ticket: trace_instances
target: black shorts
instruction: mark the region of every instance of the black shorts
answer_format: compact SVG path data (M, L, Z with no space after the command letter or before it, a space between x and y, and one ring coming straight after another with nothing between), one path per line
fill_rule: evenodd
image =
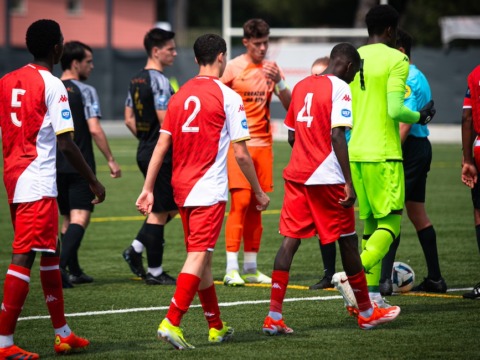
M86 210L93 212L94 206L91 202L95 197L89 186L88 182L80 175L76 173L57 173L57 183L58 195L57 200L61 216L62 215L69 215L71 209Z
M430 169L432 158L432 149L430 141L426 137L422 138L411 136L409 135L402 146L403 154L403 160L405 179L405 201L411 201L424 203L426 195L426 187L427 175Z
M179 210L174 200L173 193L173 189L171 184L172 174L172 163L163 163L157 176L155 184L153 193L154 197L154 203L152 207L152 212L158 213L161 212L165 212L175 210ZM137 161L137 163L145 178L147 173L148 167L148 161Z

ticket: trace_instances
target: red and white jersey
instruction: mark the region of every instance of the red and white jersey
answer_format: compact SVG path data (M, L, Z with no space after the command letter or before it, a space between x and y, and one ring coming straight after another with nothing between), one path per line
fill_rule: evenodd
M330 184L343 184L345 180L339 163L333 149L331 137L331 129L338 126L352 127L352 108L350 88L345 82L332 75L317 76L312 75L299 82L294 88L292 95L292 100L284 122L285 126L290 130L295 131L295 141L289 163L283 172L283 176L286 180L307 185Z
M176 94L171 97L161 131L172 135L173 153L173 166L172 183L175 201L179 207L200 206L209 206L228 199L228 183L226 167L226 157L230 142L236 142L249 139L250 137L243 103L240 96L221 82L218 78L205 76L198 76L185 83Z
M480 64L469 74L467 79L468 85L467 91L464 100L463 107L464 109L468 108L472 108L472 114L473 126L476 133L480 135Z
M66 132L73 131L73 122L68 101L68 94L61 80L51 74L47 68L33 64L29 64L4 76L0 81L0 123L2 134L4 165L4 182L6 189L9 203L22 203L35 201L45 197L57 197L56 174L56 135Z

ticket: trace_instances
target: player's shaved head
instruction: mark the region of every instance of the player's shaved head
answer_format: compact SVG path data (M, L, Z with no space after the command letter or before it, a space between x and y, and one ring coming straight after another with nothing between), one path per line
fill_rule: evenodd
M356 73L359 71L361 59L359 53L353 45L349 43L340 43L334 46L330 54L330 60L328 68L324 71L331 73L336 76L348 83L350 83L354 78Z

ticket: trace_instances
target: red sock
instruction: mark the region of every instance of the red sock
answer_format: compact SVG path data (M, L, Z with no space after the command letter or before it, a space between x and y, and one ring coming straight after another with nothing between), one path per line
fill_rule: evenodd
M289 272L287 271L273 270L272 275L271 297L270 304L270 311L282 313L283 302L286 292L289 280Z
M42 256L40 262L40 278L45 299L52 323L53 327L57 329L67 324L66 321L64 311L64 301L61 276L59 268L59 257L50 257Z
M183 315L187 312L194 297L198 290L201 279L193 274L184 273L180 273L177 279L177 286L168 311L166 316L173 326L179 326Z
M29 291L30 269L12 264L10 264L7 273L4 284L4 294L1 313L0 314L0 335L10 335L14 334L17 321Z
M220 318L220 311L217 297L214 284L211 286L202 290L198 290L198 294L204 313L206 319L208 323L209 328L214 328L220 331L223 327L223 324Z
M347 276L350 285L357 301L359 311L361 312L366 311L372 307L368 291L364 270L362 269L360 272L352 276Z

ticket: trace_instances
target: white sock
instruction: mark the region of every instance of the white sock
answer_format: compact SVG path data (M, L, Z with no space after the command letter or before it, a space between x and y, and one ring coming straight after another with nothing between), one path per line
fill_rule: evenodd
M133 240L132 244L131 244L135 251L135 252L140 253L142 253L145 247L144 246L141 242L136 239L134 240Z
M62 337L68 337L72 332L68 325L69 324L66 324L60 328L55 329L55 335L59 335Z
M0 335L0 348L5 348L13 345L14 344L13 339L13 334L9 335Z
M226 270L227 275L230 271L235 270L239 271L238 258L238 252L228 252L227 250L226 255L227 260L226 269Z
M368 310L360 312L360 315L365 318L368 318L372 316L373 312L373 307L369 308Z
M369 292L369 294L370 300L380 305L384 303L384 299L383 298L379 292Z
M273 319L277 321L281 319L282 319L282 314L278 312L269 311L268 316L269 316Z
M156 268L151 268L149 267L147 268L147 272L156 277L162 274L163 272L163 267L161 266Z
M255 274L257 271L257 253L255 252L244 252L244 259L243 272L246 273L251 274Z

